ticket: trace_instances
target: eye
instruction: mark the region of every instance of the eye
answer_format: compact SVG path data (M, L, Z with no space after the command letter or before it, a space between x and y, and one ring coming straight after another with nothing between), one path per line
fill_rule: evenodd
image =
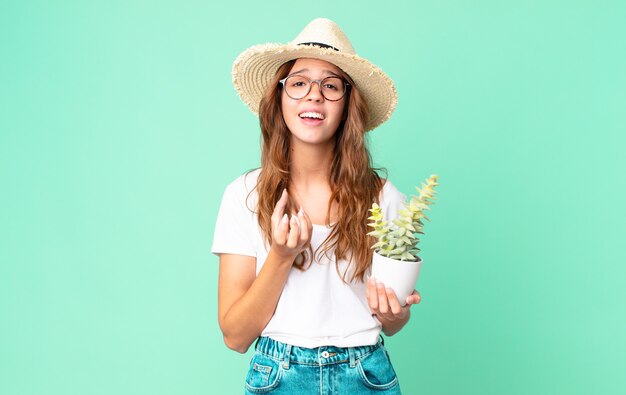
M329 78L325 80L323 85L325 89L332 90L340 90L342 85L342 81L337 78Z
M306 87L310 84L309 83L306 78L299 76L291 76L293 77L289 77L288 82L290 87L299 88Z

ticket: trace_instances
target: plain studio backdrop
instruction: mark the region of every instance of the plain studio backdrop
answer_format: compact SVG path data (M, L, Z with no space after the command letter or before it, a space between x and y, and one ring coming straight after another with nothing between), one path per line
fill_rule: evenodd
M403 332L386 340L405 394L626 394L626 265L625 240L626 164L626 4L622 1L321 1L310 3L267 1L231 2L187 1L4 1L0 2L0 358L0 391L3 395L180 394L241 394L251 352L243 356L225 348L217 322L217 258L210 253L214 222L225 185L243 172L260 165L258 120L237 97L230 78L231 63L242 50L257 43L290 41L313 17L333 18L349 36L358 53L381 67L396 83L400 102L391 120L368 135L375 165L387 167L392 182L407 195L430 174L439 174L438 196L420 244L424 264L418 285L423 298Z

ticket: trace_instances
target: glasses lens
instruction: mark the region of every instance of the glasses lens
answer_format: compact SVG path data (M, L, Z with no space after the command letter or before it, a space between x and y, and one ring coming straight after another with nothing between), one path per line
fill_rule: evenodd
M335 77L328 77L321 81L321 87L323 96L327 99L333 101L338 100L342 98L345 92L345 85L342 79Z
M285 84L286 93L293 99L301 99L308 94L311 81L306 77L295 75L290 77L286 79Z
M304 76L294 75L287 78L284 84L287 95L294 99L300 99L306 96L310 91L311 80ZM327 77L320 82L320 87L322 95L328 100L332 101L336 101L342 98L345 94L346 86L343 80L338 77Z

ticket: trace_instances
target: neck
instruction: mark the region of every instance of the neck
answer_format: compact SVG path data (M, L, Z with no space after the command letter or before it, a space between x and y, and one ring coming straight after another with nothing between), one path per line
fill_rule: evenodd
M330 176L330 172L334 151L332 143L323 146L298 143L292 141L290 171L290 178L293 185L297 187L307 189L308 186L322 183L327 184Z

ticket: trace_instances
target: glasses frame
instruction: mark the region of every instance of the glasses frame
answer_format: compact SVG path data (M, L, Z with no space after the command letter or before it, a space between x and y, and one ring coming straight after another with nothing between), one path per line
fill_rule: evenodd
M324 98L326 100L334 102L341 100L345 97L351 85L346 80L339 76L333 75L322 78L324 79L312 80L305 76L297 74L291 74L280 80L279 79L279 83L283 88L287 96L294 100L300 100L304 98L309 94L314 83L317 83L320 93ZM303 77L309 81L308 90L303 96L299 98L295 98L290 95L287 91L285 84L286 80L295 76ZM320 83L329 78L337 78L343 82L344 86L344 90L343 94L340 98L336 99L331 99L327 98L322 87Z

